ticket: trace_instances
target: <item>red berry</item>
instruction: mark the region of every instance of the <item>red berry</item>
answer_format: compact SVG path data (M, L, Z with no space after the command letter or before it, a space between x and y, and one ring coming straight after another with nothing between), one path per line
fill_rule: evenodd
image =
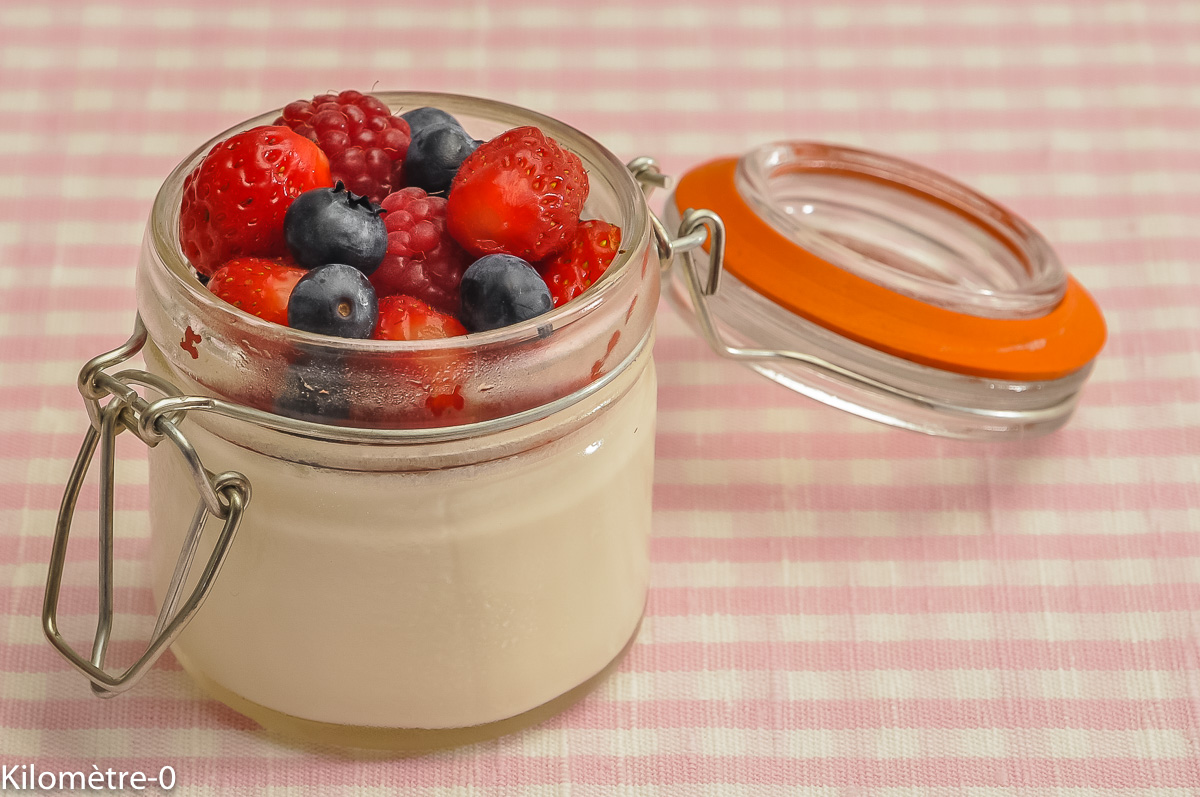
M227 260L244 255L272 257L287 254L283 233L284 214L296 196L308 190L332 185L327 158L317 146L285 127L263 126L239 133L216 145L185 181L181 206L179 234L182 251L201 275L208 275Z
M575 236L567 247L555 257L540 264L538 269L549 288L555 307L561 306L582 293L601 277L618 253L621 239L620 228L601 220L589 220L580 223Z
M309 272L305 269L297 267L287 258L268 259L255 257L241 257L228 262L214 272L208 284L212 293L229 303L251 314L268 321L286 326L288 302L293 288L302 277Z
M426 303L412 296L398 295L383 298L379 302L379 317L373 337L377 339L402 341L427 340L466 335L468 331L451 315L438 312Z
M423 405L429 416L436 418L460 413L467 407L462 385L471 377L473 359L464 348L437 351L410 351L371 356L368 369L384 368L393 373L384 378L400 378L412 385L415 403L407 410ZM398 295L381 298L379 302L379 317L373 338L384 340L429 340L467 335L467 330L453 316L438 311L413 296Z
M329 158L333 178L341 181L354 193L368 197L377 204L394 189L402 184L401 171L411 138L410 128L406 120L392 114L389 108L377 98L350 89L337 94L322 94L307 100L298 100L286 106L276 124L285 125L319 145Z
M587 175L578 156L565 150L535 127L528 126L513 129L482 145L464 160L452 185L448 203L448 228L455 239L473 255L510 254L531 262L543 260L564 248L574 235L589 186Z
M381 204L385 211L384 222L388 232L388 250L380 266L369 278L380 296L404 294L418 298L440 311L454 315L459 310L459 286L464 272L469 264L469 257L446 231L446 199L428 196L421 188L405 188L388 196Z

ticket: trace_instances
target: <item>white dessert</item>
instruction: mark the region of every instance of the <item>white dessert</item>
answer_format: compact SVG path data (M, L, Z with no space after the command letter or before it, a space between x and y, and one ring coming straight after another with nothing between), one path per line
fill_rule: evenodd
M189 669L249 701L286 715L340 725L441 729L482 725L529 711L585 682L614 659L634 634L643 611L648 582L655 401L654 373L648 345L635 362L598 394L549 418L485 439L414 448L323 444L309 449L304 441L244 427L245 437L194 412L182 427L210 471L241 470L252 481L253 499L211 596L173 647ZM191 476L169 443L149 454L155 596L161 600L197 499ZM221 523L210 520L189 584L202 567ZM150 345L147 367L179 383L181 375L165 372L161 355ZM239 445L212 433L218 428Z

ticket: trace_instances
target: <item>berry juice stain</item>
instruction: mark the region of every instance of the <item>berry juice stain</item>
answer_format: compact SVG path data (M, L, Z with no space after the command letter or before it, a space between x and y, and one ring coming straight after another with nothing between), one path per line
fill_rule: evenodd
M193 359L198 359L198 352L195 345L202 342L202 337L198 334L194 332L192 328L188 326L185 331L184 337L180 340L180 347L185 351L189 353Z

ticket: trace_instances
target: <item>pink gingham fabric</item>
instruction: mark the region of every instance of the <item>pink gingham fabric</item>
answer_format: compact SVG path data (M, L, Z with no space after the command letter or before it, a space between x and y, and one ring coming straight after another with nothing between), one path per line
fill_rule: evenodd
M0 3L0 742L0 766L177 771L176 794L673 796L724 795L1190 795L1200 793L1200 12L1197 2L1027 1L649 2L535 3L134 0L25 2ZM38 622L54 515L87 419L72 383L83 360L124 340L134 317L133 269L154 190L179 159L211 135L248 116L324 90L371 87L465 92L509 101L556 116L592 134L620 156L655 155L668 172L782 137L827 140L887 151L945 171L996 197L1038 225L1105 310L1111 334L1074 420L1054 436L1010 445L946 442L867 423L800 398L714 356L664 307L657 346L660 398L651 601L639 641L616 675L586 701L543 726L497 741L417 758L354 756L287 744L201 694L169 655L132 694L98 701L42 638ZM136 441L121 441L115 659L130 656L149 632L146 460ZM83 520L66 579L63 629L86 648L93 616L95 545Z

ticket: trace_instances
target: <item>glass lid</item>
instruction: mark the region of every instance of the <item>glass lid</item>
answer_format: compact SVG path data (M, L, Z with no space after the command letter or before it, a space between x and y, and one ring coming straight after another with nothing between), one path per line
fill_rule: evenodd
M763 146L738 159L725 158L702 165L684 175L666 205L667 228L676 230L694 208L712 209L723 221L724 243L719 288L711 291L712 243L678 256L665 292L675 306L698 323L720 354L745 361L751 368L796 391L867 418L926 433L974 439L1018 438L1046 433L1066 423L1105 337L1104 322L1092 298L1065 271L1048 243L1026 222L982 195L934 171L884 155L824 144L788 142Z

